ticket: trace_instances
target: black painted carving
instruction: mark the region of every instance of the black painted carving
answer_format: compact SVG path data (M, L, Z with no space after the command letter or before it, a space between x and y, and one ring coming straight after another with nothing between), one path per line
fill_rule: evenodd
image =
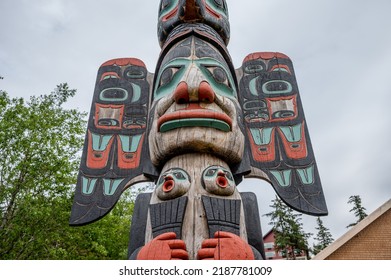
M261 255L264 260L265 258L265 254L263 241L263 237L260 220L259 212L258 207L257 198L255 194L250 192L242 192L240 194L242 199L245 219L246 229L247 233L248 243L256 249Z
M242 108L246 130L247 151L250 158L250 163L254 170L258 169L264 172L277 193L285 203L297 211L316 216L327 215L327 208L313 151L292 63L289 57L281 53L260 52L248 55L244 60L239 77L239 99ZM248 176L265 178L253 172Z
M155 204L150 204L150 214L153 236L154 238L164 233L169 232L176 232L177 238L181 239L182 224L187 204L188 198L186 197L181 197L176 199L161 203Z
M70 219L70 224L74 226L87 224L95 221L106 215L114 206L125 189L130 186L130 181L134 184L145 180L144 174L153 175L155 171L150 161L146 135L147 125L147 117L149 109L149 96L150 88L147 69L142 61L134 58L122 58L108 61L101 66L98 72L85 141Z
M236 200L224 199L213 197L206 196L202 196L202 200L207 218L207 221L209 229L209 234L210 238L214 238L214 234L218 231L222 231L229 232L233 233L239 236L241 231L239 230L240 224L240 220L241 200Z
M148 136L153 135L153 120L156 110L156 84L167 79L160 70L167 66L175 69L168 78L173 78L183 65L169 65L169 58L176 57L187 59L193 55L185 45L191 40L195 45L195 57L208 58L219 63L226 71L227 76L232 76L228 87L232 89L232 98L236 113L237 127L234 131L241 131L245 137L245 145L242 158L228 163L236 184L240 183L244 176L261 178L270 182L279 196L292 208L308 214L318 216L327 214L327 208L313 151L292 63L288 56L280 53L260 52L248 55L244 60L241 68L235 69L227 47L230 36L227 4L225 0L160 0L157 36L162 50L156 65L156 74L149 73L141 60L133 58L113 59L103 64L98 72L72 210L70 225L83 225L100 219L112 209L124 190L141 181L155 181L167 159L180 154L194 152L189 145L168 153L152 163L151 155L156 156L149 149ZM204 196L202 200L209 229L209 235L212 239L216 231L225 231L240 235L241 206L249 244L265 258L256 195L244 193L241 200L233 200ZM150 213L153 238L165 232L175 232L180 239L188 197L181 197L150 206L151 194L142 194L137 199L132 221L129 252L135 259L138 251L145 243L148 213ZM223 85L221 75L214 69L205 81ZM211 65L197 65L204 70ZM172 95L174 85L166 91ZM219 155L224 161L225 152ZM222 92L231 93L223 87ZM218 152L207 150L212 154Z
M130 230L130 234L128 250L128 258L139 248L145 245L145 237L147 220L148 212L148 208L152 194L150 193L146 193L144 194L139 194L136 199L132 217L132 221Z

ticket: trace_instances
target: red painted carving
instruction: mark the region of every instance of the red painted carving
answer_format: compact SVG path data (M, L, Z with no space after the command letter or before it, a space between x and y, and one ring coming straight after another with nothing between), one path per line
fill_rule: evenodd
M176 111L172 113L168 113L159 118L157 124L160 129L161 125L169 121L185 119L197 118L206 119L213 119L220 120L226 123L231 127L232 127L232 119L226 114L207 109L197 106L199 108L197 109L196 110L194 106L190 106L186 108L185 109Z
M188 260L188 254L186 250L186 246L184 241L177 239L175 232L169 232L160 235L145 245L140 251L137 256L137 260Z
M111 138L107 145L106 149L105 149L101 151L97 151L93 150L93 142L92 144L93 139L92 135L90 131L88 131L88 144L87 157L87 161L86 163L88 168L95 169L102 169L106 167L108 163L108 160L110 152L114 139L114 137Z
M260 59L267 60L269 60L273 58L281 58L290 59L289 57L282 53L276 52L257 52L249 55L244 59L243 63L248 61Z
M292 159L302 159L307 157L308 155L307 144L305 134L305 123L303 122L301 129L301 137L299 141L295 142L289 142L286 138L284 134L279 127L278 131L280 136L287 156Z
M243 240L238 236L232 233L219 231L215 233L214 238L205 240L202 244L202 248L198 252L198 259L203 260L254 260L254 255L252 250L250 246Z
M117 135L118 151L118 167L122 169L133 169L138 167L140 162L142 151L142 144L144 140L144 133L141 138L137 149L136 152L124 152L122 148L122 146L119 135L118 137Z
M276 122L287 121L291 120L296 119L298 115L297 104L297 95L293 95L293 96L284 97L270 98L266 98L267 105L269 112L270 117L269 122ZM278 103L280 102L286 102L286 104L287 104L291 103L293 115L288 117L282 116L277 118L273 116L276 111L272 111L274 110L273 105L273 103Z
M119 75L117 74L119 73L113 72L106 72L102 74L100 81L104 80L109 77L114 77L118 79L120 79Z
M210 6L206 4L205 0L203 0L205 7L208 13L214 17L218 18L216 19L221 19L221 15L214 11Z
M177 5L174 9L165 16L163 17L162 21L165 22L171 19L176 15L177 15L179 9Z
M285 69L288 73L292 75L292 73L288 66L286 65L278 64L276 65L275 65L271 68L269 72L273 72L275 70L280 68Z
M174 101L178 104L182 104L190 102L196 102L213 103L215 98L215 94L211 86L207 82L203 81L198 85L197 86L196 93L190 92L189 85L185 82L183 82L179 83L175 90L173 94Z
M108 104L110 105L100 104L96 104L95 119L95 127L101 129L108 129L112 130L113 129L118 130L122 128L122 120L124 113L124 105L116 105ZM99 124L99 121L106 118L110 118L114 121L116 125L103 125Z
M164 180L166 181L163 183L163 187L162 188L164 193L167 193L173 190L175 186L175 182L172 176L165 176Z
M226 177L226 175L223 171L219 171L218 174L217 179L216 177L216 182L217 186L224 189L228 187L229 185L228 181Z
M114 66L112 65L122 66L133 65L143 67L145 68L146 67L144 63L144 62L139 59L135 58L119 58L117 59L113 59L106 62L101 65L101 67L106 66Z
M271 140L269 144L259 145L256 144L254 140L250 131L248 131L249 139L251 147L251 152L253 157L255 161L262 162L270 162L275 161L276 157L276 151L275 134L275 130L274 127L271 133Z

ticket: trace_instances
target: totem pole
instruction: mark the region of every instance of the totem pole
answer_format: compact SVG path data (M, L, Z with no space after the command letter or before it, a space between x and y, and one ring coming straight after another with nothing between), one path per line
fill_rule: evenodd
M159 8L158 37L162 50L157 63L155 74L149 73L141 60L133 58L114 59L102 64L98 73L71 216L70 225L83 225L100 219L112 209L124 190L137 183L151 181L157 184L153 193L140 194L136 201L131 228L129 250L129 259L264 259L261 227L256 197L251 193L239 193L237 186L245 176L269 181L281 199L295 210L312 215L327 215L327 209L303 111L291 59L282 53L260 52L248 55L239 69L234 68L227 47L230 35L227 5L225 0L161 0Z

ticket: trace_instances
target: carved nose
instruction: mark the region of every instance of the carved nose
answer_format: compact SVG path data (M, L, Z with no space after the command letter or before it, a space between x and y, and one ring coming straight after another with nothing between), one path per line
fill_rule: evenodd
M215 95L213 90L209 84L208 82L202 81L199 85L199 86L192 89L190 89L188 85L185 81L181 81L183 82L179 83L173 95L174 100L178 104L183 104L187 103L194 102L213 103L215 99Z
M195 0L186 0L186 7L183 11L184 13L183 18L186 20L193 20L193 21L201 18L201 16L199 12L199 6L198 8Z

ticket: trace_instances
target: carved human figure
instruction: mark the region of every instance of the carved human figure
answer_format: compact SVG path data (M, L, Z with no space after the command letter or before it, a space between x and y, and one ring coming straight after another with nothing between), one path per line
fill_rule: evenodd
M245 221L252 225L252 219L244 209L250 205L248 198L242 196L238 191L229 167L224 161L212 155L199 153L192 153L178 156L168 161L164 167L156 188L151 198L147 221L145 228L145 245L133 252L131 258L138 259L261 259L260 249L249 244L248 229L254 232L261 232L260 228L249 228Z
M230 164L236 164L242 160L244 152L244 135L238 123L239 104L237 100L237 92L234 78L224 58L214 46L194 36L192 36L179 42L169 50L163 59L156 75L155 80L152 108L153 118L149 135L149 146L152 163L158 166L176 154L194 152L202 152L215 154L225 160Z
M162 51L157 63L155 74L149 73L142 61L134 58L113 59L103 64L98 73L72 211L70 225L82 225L96 221L106 215L115 205L123 191L137 183L147 181L157 183L154 192L137 196L130 235L129 259L263 259L264 253L256 195L238 192L237 186L245 176L258 178L270 182L279 196L289 206L304 213L319 216L328 213L291 60L282 53L260 52L248 55L239 69L235 69L227 49L230 33L227 4L225 0L160 0L158 18L158 37Z
M218 257L224 256L221 250L226 251L226 257L233 254L231 246L215 247L219 244L241 244L242 249L235 252L253 252L247 240L241 196L236 189L235 180L229 166L241 163L244 152L244 135L239 125L241 113L237 97L236 81L225 58L215 46L196 36L189 36L174 44L165 54L157 70L153 92L151 127L149 135L149 146L152 163L158 166L165 163L155 192L151 200L151 205L159 205L163 201L186 197L186 206L178 229L172 231L171 236L160 232L161 224L154 226L154 217L151 216L151 234L147 228L146 239L151 241L140 250L140 257L151 256L147 251L155 247L154 243L165 244L166 250L172 250L172 244L181 244L181 239L186 242L188 255L184 258L211 258L215 250L219 250ZM237 204L235 211L237 220L229 222L211 218L212 225L205 224L205 219L212 206L207 210L211 197L224 197L228 206ZM236 226L223 226L227 231L216 230L215 224L220 222L229 225L230 222ZM190 183L190 187L183 188L183 182ZM181 180L174 175L175 171L185 180ZM254 259L254 252L245 256ZM164 256L160 255L154 257L161 258ZM222 242L215 242L218 238Z
M230 36L230 28L228 12L228 8L225 0L161 0L159 5L158 24L158 36L160 45L163 46L167 38L174 28L180 25L189 23L206 24L214 28L218 34L224 41L227 46Z

